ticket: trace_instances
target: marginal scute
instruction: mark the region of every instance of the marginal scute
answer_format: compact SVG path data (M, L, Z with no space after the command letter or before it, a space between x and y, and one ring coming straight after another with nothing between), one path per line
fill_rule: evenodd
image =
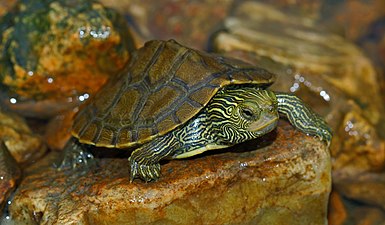
M138 140L145 140L149 138L151 135L152 137L152 129L150 128L140 128L138 129L139 133L138 131L139 137L138 135Z
M199 111L200 108L198 108L194 107L187 102L184 102L179 108L176 112L176 116L178 117L180 121L185 121L191 118L191 112L195 111Z
M98 143L97 146L110 146L114 144L115 143L112 143L113 138L116 133L116 130L109 127L102 127L104 128L100 131L100 135L98 139Z
M214 90L219 88L211 87L205 87L200 89L199 89L194 92L190 95L190 99L200 104L200 105L204 105L207 103L203 100L207 99L207 96L211 96L216 93L216 90Z
M97 129L98 131L98 126L93 122L88 122L87 127L82 127L87 129L83 129L79 131L82 132L78 134L79 136L79 141L82 143L92 143L93 140L96 134Z
M159 121L156 125L158 130L160 134L164 134L167 127L174 127L178 125L179 124L176 124L172 117L172 115L170 115L168 116L162 120Z
M121 148L147 142L157 136L165 134L191 119L207 104L219 88L233 83L237 84L250 83L260 86L266 87L274 81L273 74L249 64L235 60L191 49L183 46L174 41L163 41L155 40L148 42L134 53L131 61L121 74L111 80L95 95L93 99L88 101L77 115L74 122L73 135L79 138L79 142L105 147L116 147Z

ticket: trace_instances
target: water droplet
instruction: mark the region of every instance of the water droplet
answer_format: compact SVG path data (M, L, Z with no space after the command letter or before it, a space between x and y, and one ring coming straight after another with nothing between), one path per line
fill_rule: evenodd
M7 203L9 205L13 202L10 200L8 200Z
M239 165L242 167L247 167L249 165L245 162L244 162Z
M33 76L34 74L34 72L32 71L28 71L28 73L26 73L30 76Z
M326 91L322 90L321 92L320 90L320 96L323 97L324 100L326 101L330 101L330 96Z
M84 101L85 99L83 95L82 95L78 97L79 101Z
M47 80L48 83L53 83L53 78L51 77L50 76Z
M89 98L89 94L87 93L86 93L83 95L85 99L88 99Z
M17 103L17 99L15 98L10 98L9 100L11 104L16 104Z
M84 27L80 27L79 30L79 36L81 39L86 37L87 35L86 28Z
M0 176L0 180L3 180L5 178L2 176Z

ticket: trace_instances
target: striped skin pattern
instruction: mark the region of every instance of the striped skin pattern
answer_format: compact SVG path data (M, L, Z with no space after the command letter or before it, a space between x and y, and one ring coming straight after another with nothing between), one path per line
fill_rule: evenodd
M275 128L278 121L277 100L273 92L255 87L243 87L237 86L230 86L217 92L208 105L195 117L188 122L183 126L163 136L157 138L134 151L129 159L131 168L131 181L137 177L146 181L157 180L160 175L160 166L159 161L165 158L183 158L199 154L205 151L210 150L228 147L233 145L239 143L259 137L269 132Z
M331 130L324 120L316 114L302 102L302 100L295 96L285 93L275 93L278 100L278 111L287 117L291 124L301 131L307 134L318 136L322 140L326 142L329 147L332 137Z

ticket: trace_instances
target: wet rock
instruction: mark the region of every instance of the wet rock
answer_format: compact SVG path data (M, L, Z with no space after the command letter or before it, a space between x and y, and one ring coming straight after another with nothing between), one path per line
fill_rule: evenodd
M350 177L340 178L335 184L337 192L338 191L350 199L353 199L357 201L365 203L369 205L376 206L380 207L385 210L385 172L380 173L363 173L354 177Z
M275 7L283 11L302 16L306 18L313 19L318 19L320 16L320 11L322 6L325 1L323 0L298 0L294 1L280 0L265 0L261 1L260 2L266 3Z
M136 29L141 45L145 42L152 39L159 39L163 40L174 39L181 43L197 49L206 49L209 36L220 23L227 15L234 1L232 0L202 0L196 1L180 0L176 1L172 0L161 1L141 0L132 0L123 2L119 0L101 0L102 3L113 8L126 15L129 20Z
M337 192L333 191L332 191L330 196L329 203L328 223L330 225L343 225L346 220L347 216L347 210L341 197Z
M385 11L382 17L372 22L367 29L367 32L361 36L358 42L359 44L364 50L374 63L381 76L380 77L379 82L381 86L382 91L383 101L385 104ZM383 135L385 137L385 130Z
M380 172L383 170L385 163L385 142L379 135L376 128L363 115L362 109L355 103L351 100L349 100L350 110L347 111L338 127L334 133L334 142L332 152L334 159L333 165L334 171L333 176L337 181L341 178L349 176L356 177L356 175L366 171L371 171Z
M89 0L74 1L68 0L46 0L42 1L34 0L30 1L22 0L16 5L15 9L3 17L0 22L1 37L0 41L1 61L0 79L3 92L3 101L12 108L27 116L40 117L48 117L82 102L95 92L111 76L115 74L124 67L129 58L129 52L135 48L127 25L123 18L115 11L104 7L100 4Z
M8 149L17 162L21 164L28 164L33 161L38 159L44 155L47 149L42 139L37 135L33 133L26 123L24 119L15 114L6 111L0 108L0 139L3 140Z
M385 214L383 210L377 207L369 206L363 204L356 201L350 200L340 195L336 194L336 192L332 192L331 197L331 202L329 210L329 214L328 218L329 225L383 225L385 222Z
M213 46L216 51L235 57L241 58L278 74L278 81L271 87L275 90L295 93L325 118L335 132L331 148L332 154L334 158L333 165L336 170L342 169L349 163L349 169L339 172L359 173L366 171L377 171L385 166L384 151L384 136L380 135L384 123L381 118L384 112L377 75L372 63L355 45L336 35L327 32L316 26L314 21L300 17L286 14L268 5L254 2L246 1L237 8L232 17L227 18L224 23L226 30L219 32L213 39Z
M0 2L0 16L2 16L8 12L16 2L16 0L4 0Z
M321 7L320 16L320 24L326 27L330 30L339 34L349 39L354 41L358 40L361 36L367 32L370 27L370 24L385 14L385 2L381 0L353 0L349 1L345 0L338 0L336 1L324 1Z
M77 109L73 110L71 110L61 114L57 116L50 120L46 127L46 132L45 130L44 138L50 150L62 150L67 142L70 138L71 136L71 132L73 123L73 119L77 111Z
M16 187L17 183L21 177L21 171L16 161L15 160L9 152L5 144L1 141L0 142L0 196L0 216L1 218L1 213L5 205L7 200L10 195L14 190Z
M98 158L98 165L87 170L67 170L59 172L50 166L56 155L51 155L28 169L25 177L17 191L9 208L10 215L15 222L47 224L68 224L72 223L93 224L107 223L112 224L326 224L327 203L331 184L329 151L323 143L296 130L286 122L281 121L277 130L253 142L247 143L225 151L218 151L198 157L182 160L167 161L162 167L162 177L157 182L147 183L137 180L130 184L128 174L129 166L126 158ZM111 153L111 149L103 152Z

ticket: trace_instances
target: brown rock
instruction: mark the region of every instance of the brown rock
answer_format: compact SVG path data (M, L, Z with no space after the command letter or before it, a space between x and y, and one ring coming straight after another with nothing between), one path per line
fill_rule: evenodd
M286 0L264 0L263 3L267 3L276 7L286 12L289 12L293 14L300 15L306 17L310 19L315 19L319 18L320 11L321 7L325 1L323 0L298 0L294 1Z
M0 142L0 196L0 217L6 202L11 193L13 192L16 187L17 182L18 182L21 177L21 171L16 161L15 160L9 152L5 144L1 141Z
M286 122L280 122L278 130L257 140L226 151L219 151L203 156L185 160L175 160L165 163L162 167L162 177L157 182L145 183L139 180L130 183L128 175L129 166L126 158L101 158L98 162L99 166L80 171L69 170L60 172L51 167L51 161L56 155L51 155L28 169L25 178L18 189L9 208L11 216L15 222L49 224L99 224L103 223L108 224L326 224L327 203L331 182L329 153L325 145L314 138L295 130Z
M47 149L43 141L39 136L35 135L27 125L24 119L20 117L15 114L10 113L0 109L0 139L3 140L8 149L17 162L21 164L27 164L33 161L38 159L43 156Z
M374 21L385 14L385 2L382 0L352 0L348 1L340 1L332 2L324 1L322 8L320 22L322 25L333 31L338 33L347 38L354 41L358 40L362 35L366 33L370 26L369 25Z
M154 1L148 0L131 0L127 1L113 0L101 0L102 3L115 9L123 14L128 15L135 21L132 22L136 25L138 34L141 42L140 47L145 42L152 39L159 39L163 40L174 39L183 44L188 44L189 47L200 49L206 49L208 40L210 35L219 24L227 15L234 1L235 0L201 0L197 1L179 0L176 1L172 0Z
M380 207L385 210L385 172L380 173L363 173L354 177L347 177L343 179L341 177L335 184L337 191L341 193L345 196L351 199L371 205Z
M122 17L116 12L90 0L69 1L61 0L32 0L20 2L15 9L5 16L1 26L0 49L2 53L1 62L0 78L6 97L3 101L11 107L24 115L43 118L54 115L63 110L70 108L86 99L96 91L105 83L109 76L113 76L121 70L128 61L130 52L135 48L126 23Z
M333 191L332 190L329 201L329 206L328 221L329 225L343 225L346 220L347 216L347 210L340 195L337 192Z
M48 146L51 150L62 150L69 139L70 140L73 121L73 119L78 109L77 107L76 109L68 111L51 119L49 123L47 124L46 129L44 136L45 139Z
M218 52L235 57L239 57L278 74L278 80L271 88L275 90L295 93L325 118L335 133L331 147L332 155L335 159L333 165L335 169L341 172L353 174L365 171L377 171L385 166L385 140L381 134L384 124L382 117L384 110L378 83L378 77L373 66L369 60L357 47L338 36L319 29L314 22L306 18L286 14L268 5L254 2L246 1L236 9L233 16L225 20L226 31L219 32L213 40L213 44Z
M16 2L16 0L3 0L1 1L0 2L0 16L2 16L8 12Z

